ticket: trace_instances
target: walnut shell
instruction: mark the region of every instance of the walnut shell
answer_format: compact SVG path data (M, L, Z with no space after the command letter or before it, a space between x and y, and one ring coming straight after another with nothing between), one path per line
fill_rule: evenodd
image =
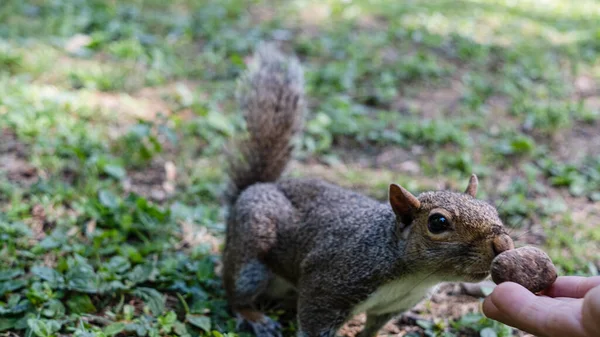
M508 281L518 283L532 292L537 293L547 288L554 283L557 277L556 269L548 255L543 251L534 247L523 247L506 251L496 256L492 262L491 270L492 280L497 284Z

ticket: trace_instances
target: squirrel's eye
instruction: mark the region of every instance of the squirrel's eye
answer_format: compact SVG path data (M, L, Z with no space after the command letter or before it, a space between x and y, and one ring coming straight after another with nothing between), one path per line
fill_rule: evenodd
M429 217L428 222L428 229L431 233L435 234L439 234L449 229L450 225L450 223L446 217L444 215L440 214L434 214Z

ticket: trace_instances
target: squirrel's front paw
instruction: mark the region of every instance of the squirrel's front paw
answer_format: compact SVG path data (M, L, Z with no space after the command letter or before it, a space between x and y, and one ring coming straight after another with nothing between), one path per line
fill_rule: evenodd
M252 315L248 315L247 313L237 313L237 327L238 331L249 331L253 333L256 337L282 337L281 330L281 325L267 316L263 315L259 313L252 313Z

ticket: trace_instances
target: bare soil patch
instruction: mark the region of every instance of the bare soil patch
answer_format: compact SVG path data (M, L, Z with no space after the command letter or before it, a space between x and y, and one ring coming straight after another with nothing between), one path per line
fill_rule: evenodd
M25 185L28 185L34 182L37 178L37 171L34 167L30 165L26 158L26 149L24 144L18 141L15 134L8 130L0 130L0 173L4 173L9 181Z
M600 122L590 123L592 124L581 123L577 123L569 130L558 138L554 152L558 159L561 161L573 163L579 163L588 157L596 156L600 156ZM600 109L600 97L598 103Z

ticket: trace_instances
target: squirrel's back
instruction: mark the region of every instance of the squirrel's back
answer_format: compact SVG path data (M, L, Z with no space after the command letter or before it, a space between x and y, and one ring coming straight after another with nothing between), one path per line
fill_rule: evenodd
M304 104L303 72L298 62L293 58L287 58L270 45L265 44L259 47L245 74L238 81L237 98L245 120L247 134L237 140L228 158L228 172L231 183L228 191L229 203L233 204L242 191L253 184L261 182L274 182L281 176L291 158L293 150L293 138L302 128Z

